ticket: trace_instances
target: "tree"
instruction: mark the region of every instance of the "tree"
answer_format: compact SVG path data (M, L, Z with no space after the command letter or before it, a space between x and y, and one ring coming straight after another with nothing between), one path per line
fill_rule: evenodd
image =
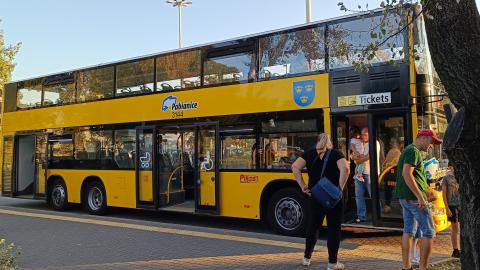
M458 181L459 179L462 206L461 225L462 269L480 269L480 205L480 136L480 52L479 48L480 40L480 17L475 0L421 0L422 8L421 12L426 16L425 24L428 42L434 67L452 103L460 110L450 123L446 133L444 147L449 159L453 163ZM419 1L387 0L380 3L386 13L399 12L403 9L409 9L404 4L415 4ZM378 46L373 43L362 51L363 58L378 50ZM340 8L346 11L348 10L343 3L339 3ZM359 70L364 70L365 65L360 65Z
M474 0L437 0L426 7L428 12L426 23L426 30L433 63L440 78L453 104L458 108L464 108L461 114L454 118L447 133L459 134L458 140L453 140L446 150L449 158L453 162L457 177L460 183L460 188L462 208L461 223L462 269L480 269L480 168L480 105L480 52L479 48L480 40L480 16ZM463 113L468 117L464 118L463 126L461 117ZM458 129L452 130L458 125Z
M13 61L20 48L20 43L13 45L6 46L4 40L3 32L4 31L0 30L0 95L3 96L3 90L5 83L11 80L11 76L14 69L15 65Z

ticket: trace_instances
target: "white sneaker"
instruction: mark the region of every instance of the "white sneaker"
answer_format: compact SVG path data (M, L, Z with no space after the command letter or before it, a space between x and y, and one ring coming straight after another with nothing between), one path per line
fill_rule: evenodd
M345 268L344 264L338 262L334 264L328 263L327 270L341 270L345 269Z
M302 265L305 266L309 266L310 264L310 259L304 257L303 260Z

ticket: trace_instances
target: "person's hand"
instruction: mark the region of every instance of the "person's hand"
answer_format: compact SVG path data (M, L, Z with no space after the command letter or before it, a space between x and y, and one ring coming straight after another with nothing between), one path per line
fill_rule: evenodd
M311 196L311 194L310 190L307 185L304 184L301 188L302 192L309 196Z
M452 217L452 213L450 209L447 207L446 208L446 213L448 217Z
M418 199L419 205L418 203L418 207L422 210L426 208L427 204L426 200L422 197Z

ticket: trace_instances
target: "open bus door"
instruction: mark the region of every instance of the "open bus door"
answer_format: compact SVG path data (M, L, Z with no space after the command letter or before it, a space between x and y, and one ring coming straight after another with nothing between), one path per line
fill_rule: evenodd
M45 195L45 182L47 170L46 162L47 140L47 134L26 134L24 135L17 135L14 140L15 158L15 168L13 186L13 196L31 197L33 198L39 195Z

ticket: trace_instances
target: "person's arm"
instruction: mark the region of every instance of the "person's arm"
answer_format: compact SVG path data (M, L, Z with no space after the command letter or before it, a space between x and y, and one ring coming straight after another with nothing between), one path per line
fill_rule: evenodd
M448 206L447 189L447 185L446 183L442 183L442 194L445 207L447 216L449 217L453 216L452 215L451 211ZM445 181L444 179L443 181Z
M347 181L350 171L347 160L344 158L342 158L337 161L337 166L340 172L339 184L341 189L342 190L343 190Z
M369 160L369 156L368 154L366 155L359 155L355 157L354 155L354 161L358 164L362 163Z
M402 172L402 175L405 181L405 182L409 188L413 193L415 195L419 202L419 207L420 209L424 209L426 207L426 203L425 199L416 182L413 175L414 167L413 165L409 164L404 164Z
M310 196L310 191L308 187L305 183L303 179L302 173L302 169L306 167L306 160L301 157L300 157L296 159L291 168L294 175L295 179L302 191L306 194Z

